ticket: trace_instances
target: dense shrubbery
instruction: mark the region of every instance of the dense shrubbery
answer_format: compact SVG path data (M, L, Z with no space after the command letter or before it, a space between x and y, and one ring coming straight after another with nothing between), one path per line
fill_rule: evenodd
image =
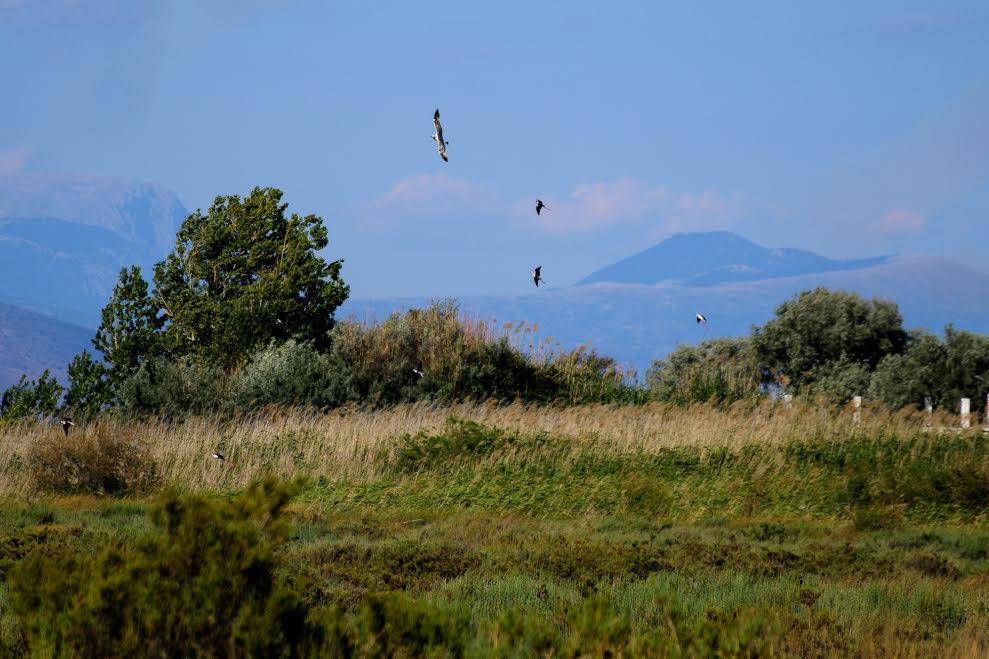
M681 346L662 360L655 361L645 376L649 391L654 398L684 404L700 402L728 403L757 395L761 381L761 372L756 363L749 340L742 338L705 341L696 346Z
M254 354L242 368L224 371L187 358L171 361L160 358L143 363L119 388L118 408L127 415L176 417L217 412L244 412L268 405L326 408L350 403L377 406L419 401L483 400L574 403L593 402L633 402L643 397L643 392L627 381L611 360L581 350L538 359L523 354L504 337L495 336L486 325L462 319L455 304L448 302L391 316L380 324L366 325L342 321L332 330L330 349L322 353L310 342L292 339L280 344L273 343Z
M926 398L936 407L956 408L960 397L983 399L989 388L989 337L946 327L943 339L923 331L905 332L897 306L889 301L863 299L852 293L817 289L799 294L777 308L775 318L754 329L750 338L708 340L697 346L682 346L662 360L656 361L646 375L652 397L681 403L700 402L730 402L743 399L758 391L791 392L821 396L841 403L858 394L876 399L893 408L923 405Z
M167 497L153 512L155 531L133 545L111 543L89 555L73 552L34 556L21 565L10 577L10 598L22 621L31 653L58 656L296 656L313 653L319 647L322 629L309 620L306 606L276 580L276 551L286 538L287 527L280 513L289 500L292 489L266 480L232 501L209 501L200 497Z
M947 327L943 339L921 332L907 333L895 303L822 288L804 292L778 306L773 318L745 338L716 340L679 348L649 368L645 387L634 384L612 359L584 349L539 356L526 353L486 324L461 317L452 301L395 314L375 325L335 321L334 313L350 291L340 277L342 260L327 263L318 253L328 245L327 230L318 216L289 214L278 189L256 187L247 197L219 196L206 214L197 211L184 220L172 252L155 267L152 287L137 267L122 269L92 343L103 359L80 353L68 367L70 382L62 412L87 420L113 407L129 415L175 417L198 414L245 412L269 405L329 408L351 403L379 406L415 401L516 400L538 403L642 402L649 398L684 404L715 402L724 405L764 394L803 393L842 401L864 394L895 407L921 404L929 397L935 405L953 407L960 396L982 396L989 391L989 338ZM56 414L63 389L46 373L36 383L23 380L6 391L0 403L0 418L8 420Z

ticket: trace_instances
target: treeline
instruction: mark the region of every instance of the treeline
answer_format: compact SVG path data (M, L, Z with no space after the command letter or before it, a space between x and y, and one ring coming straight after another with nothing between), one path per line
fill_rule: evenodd
M634 402L646 399L644 391L630 383L612 359L582 350L550 353L539 358L524 353L503 334L498 335L486 324L462 319L454 302L438 302L425 309L396 314L376 325L334 321L334 312L350 293L340 276L343 260L328 263L317 253L329 244L322 218L288 213L280 190L255 188L248 197L218 197L207 213L191 213L178 232L174 250L155 266L151 284L137 266L122 269L92 343L97 355L84 350L68 366L69 387L64 389L47 371L36 382L23 378L0 398L0 418L7 420L62 413L85 419L110 410L135 417L245 412L269 405L329 408L352 403L377 406L417 401L520 400L536 403Z
M652 366L646 376L652 397L682 402L739 400L749 396L786 393L822 396L835 402L844 402L857 395L880 401L894 409L924 405L926 398L933 406L953 409L962 397L984 398L989 389L989 337L947 326L940 337L923 330L906 330L896 304L886 300L866 300L855 294L821 288L801 293L778 307L772 320L753 329L749 337L710 340L695 346L683 346Z
M395 315L376 325L334 321L334 313L350 292L340 275L343 261L326 262L318 253L328 246L328 233L320 216L289 214L278 189L257 187L247 197L219 196L206 213L191 213L177 233L174 251L156 265L150 283L137 266L122 269L93 340L95 355L85 350L67 366L69 386L65 389L47 372L34 382L23 378L0 397L0 421L63 414L85 419L107 411L133 416L177 417L194 414L243 413L269 405L331 408L349 404L378 406L417 401L514 400L536 403L642 402L651 399L679 402L730 402L750 397L796 393L822 395L838 401L862 394L897 408L931 401L936 406L953 406L961 396L983 396L989 389L989 337L945 328L944 337L905 329L895 303L820 289L803 293L777 307L775 317L743 338L720 339L682 347L652 365L643 383L635 382L610 358L583 350L528 354L486 324L461 318L455 303L445 302Z

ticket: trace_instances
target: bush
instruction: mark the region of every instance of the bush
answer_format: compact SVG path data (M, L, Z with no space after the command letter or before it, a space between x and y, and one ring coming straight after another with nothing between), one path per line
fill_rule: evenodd
M286 406L307 405L316 407L335 406L352 397L347 384L349 368L339 363L335 369L329 357L318 352L310 342L300 342L290 340L280 345L273 344L255 354L246 367L234 380L227 394L227 407L239 410L248 410L270 404Z
M55 438L34 444L28 456L28 466L35 487L38 491L64 494L110 495L147 492L158 483L158 470L154 461L132 431L100 425L87 432L76 432L69 436L58 434Z
M32 555L13 571L8 585L12 608L21 619L31 653L64 656L296 656L315 653L323 640L322 627L313 622L305 605L276 579L276 552L288 537L283 511L296 489L270 480L252 485L245 494L231 500L212 501L196 496L168 495L152 512L153 531L133 544L112 544L93 554Z
M759 382L756 376L758 370L752 354L748 339L719 339L703 342L697 346L681 346L662 360L655 361L647 372L646 379L651 397L660 400L668 400L682 405L708 402L729 403L756 395L759 389Z
M122 383L118 396L120 409L125 415L141 417L155 415L167 418L207 414L218 410L222 399L222 372L217 369L200 364L188 358L172 361L161 358L141 365L136 373Z

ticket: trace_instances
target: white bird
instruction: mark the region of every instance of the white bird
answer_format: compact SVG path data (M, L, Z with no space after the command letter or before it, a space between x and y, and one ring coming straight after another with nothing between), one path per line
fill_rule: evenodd
M703 323L705 324L708 322L706 318L703 314L697 313L696 315L695 313L696 322L699 324Z
M448 158L446 154L446 147L449 143L444 140L442 128L440 121L440 112L436 109L433 120L435 132L431 137L437 144L439 154L443 160L448 162Z
M532 273L533 280L537 288L538 288L540 281L545 282L545 281L541 276L541 266L537 266Z
M211 452L211 457L220 461L225 461L225 456L216 451Z

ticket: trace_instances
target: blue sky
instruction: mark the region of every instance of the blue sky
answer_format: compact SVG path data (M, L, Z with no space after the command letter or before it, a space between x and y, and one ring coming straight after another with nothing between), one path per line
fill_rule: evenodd
M0 171L96 175L149 180L175 190L189 209L205 208L216 194L245 193L257 184L281 187L292 210L322 214L330 229L330 257L346 259L344 274L355 296L453 295L530 290L532 266L540 264L550 285L564 285L678 231L730 229L769 246L804 247L838 258L896 252L944 255L988 271L984 248L989 241L989 4L978 2L795 3L791 2L533 2L465 3L125 0L0 0ZM451 161L443 164L430 140L432 111L441 108ZM538 196L553 209L538 219L531 208Z

